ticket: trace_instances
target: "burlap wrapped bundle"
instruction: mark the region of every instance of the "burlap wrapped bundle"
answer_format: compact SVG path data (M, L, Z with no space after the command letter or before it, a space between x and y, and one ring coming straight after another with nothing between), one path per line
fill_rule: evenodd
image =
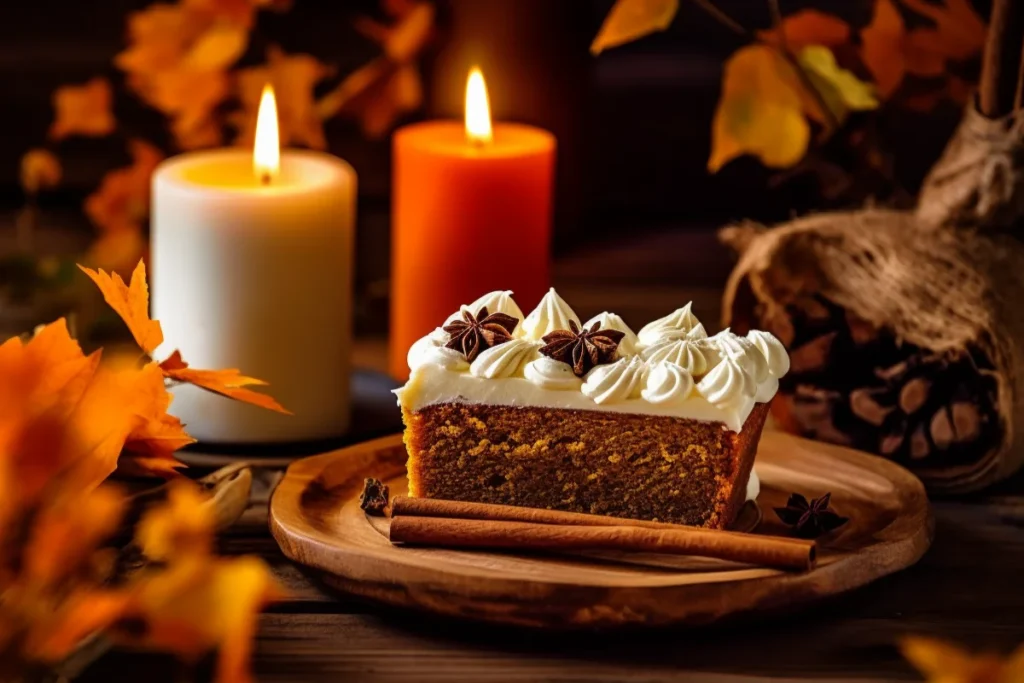
M1024 214L1024 116L1018 114L994 119L984 116L971 105L942 156L926 178L920 194L917 215L923 225L934 228L959 228L993 230L1011 230Z
M1015 426L1024 422L1024 370L1019 340L1024 339L1024 251L1016 241L1004 235L941 229L935 220L924 221L914 213L866 209L858 212L822 214L796 220L769 230L751 223L724 228L722 238L740 252L740 261L729 279L723 303L724 323L740 330L759 324L792 341L792 305L811 297L828 302L879 330L890 332L895 345L913 345L921 356L935 355L982 375L991 388L991 399L985 407L993 436L981 448L958 455L958 462L941 461L941 466L933 466L927 458L905 461L934 492L958 493L976 490L1010 475L1024 464L1024 441ZM964 194L953 211L984 209ZM846 361L832 357L823 377ZM933 218L940 213L922 211Z

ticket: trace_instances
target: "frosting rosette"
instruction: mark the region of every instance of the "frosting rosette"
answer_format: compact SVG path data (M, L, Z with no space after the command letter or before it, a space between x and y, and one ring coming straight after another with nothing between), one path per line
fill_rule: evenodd
M539 342L544 336L559 330L570 330L570 321L579 326L579 318L563 299L551 288L544 296L538 305L524 320L520 326L526 339Z
M698 319L692 312L692 302L670 314L645 325L638 334L639 342L645 346L649 346L663 340L684 336L699 326L703 332L703 327Z
M473 376L488 379L511 377L519 374L523 366L536 358L540 344L523 339L512 339L511 341L492 347L481 352L469 368L470 372Z
M660 361L651 368L648 374L645 388L642 391L642 397L649 402L655 404L676 403L685 401L694 389L694 380L691 374L684 368L669 361Z
M707 374L697 385L697 392L711 404L719 406L733 406L746 402L752 403L756 392L757 385L749 374L731 357L726 357Z
M639 341L637 336L621 317L616 314L605 311L585 322L582 327L588 329L597 323L598 329L618 331L623 333L623 338L619 341L617 351L620 358L637 354Z
M646 364L639 356L633 356L628 359L624 358L608 365L597 366L588 373L581 388L583 394L593 399L595 403L602 404L618 402L640 397L647 368Z
M524 369L524 377L530 382L544 389L560 391L579 390L582 385L583 381L575 375L571 366L551 358L543 356L528 363Z
M642 352L643 358L653 365L662 361L667 361L680 366L688 371L694 376L701 376L705 374L720 361L721 355L715 346L710 344L704 339L684 338L678 339L668 339L644 348Z
M512 298L512 290L499 290L485 294L469 304L461 306L459 310L448 317L442 327L460 319L463 311L468 311L475 316L481 309L485 308L491 313L502 313L522 321L524 316L520 308Z

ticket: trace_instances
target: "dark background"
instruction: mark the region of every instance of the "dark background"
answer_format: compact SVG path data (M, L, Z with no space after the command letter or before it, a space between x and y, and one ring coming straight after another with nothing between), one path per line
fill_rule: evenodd
M748 157L732 162L714 176L705 171L723 61L746 42L685 0L671 29L593 58L587 49L612 0L445 0L440 3L438 38L421 65L428 87L427 109L415 118L459 115L468 65L479 62L487 76L495 118L531 123L553 130L559 141L555 258L598 244L617 246L626 236L667 231L707 232L741 217L772 222L831 205L821 198L814 176L779 176ZM98 74L120 81L110 61L123 45L126 13L149 5L148 0L3 2L0 15L0 210L13 210L23 201L17 182L19 156L43 142L52 117L50 97L57 85L82 82ZM369 314L386 294L388 252L389 140L365 140L354 121L338 118L327 123L330 151L349 160L360 176L358 289L364 313L358 323L360 330L381 331L384 319ZM345 74L378 54L378 47L351 28L355 16L381 14L376 0L297 0L289 14L261 13L246 62L260 62L265 45L278 42L287 52L310 52ZM891 111L879 118L878 133L893 156L895 179L912 193L960 116L957 106L947 102L928 114ZM61 189L45 197L44 208L87 236L88 227L76 209L107 170L125 163L123 137L100 140L74 138L59 145L66 176ZM123 129L170 146L161 118L121 92L115 108ZM858 27L868 23L873 2L853 0L781 1L785 15L807 6L836 14ZM771 24L765 0L716 0L718 6L751 30Z

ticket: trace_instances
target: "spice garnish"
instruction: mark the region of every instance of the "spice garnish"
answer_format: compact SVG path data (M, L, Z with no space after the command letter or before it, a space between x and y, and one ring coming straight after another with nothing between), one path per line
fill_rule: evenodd
M557 330L543 337L546 345L540 349L540 353L553 359L570 365L575 375L582 378L594 366L613 362L618 344L624 336L624 332L607 329L599 329L600 322L595 322L589 330L579 327L575 321L570 320L570 330Z
M364 488L359 498L359 504L361 509L368 514L376 516L384 516L389 502L389 487L378 479L374 478L366 478L364 482Z
M488 313L487 307L482 307L474 316L469 310L463 309L462 320L456 320L444 326L443 330L451 336L445 347L460 351L471 364L481 351L506 342L511 341L513 332L519 321L512 316L502 313Z
M782 522L793 527L796 535L802 538L815 538L831 531L845 524L850 518L840 516L834 511L829 509L831 493L829 492L819 498L813 499L809 502L803 495L796 493L790 495L786 507L776 508L774 510Z

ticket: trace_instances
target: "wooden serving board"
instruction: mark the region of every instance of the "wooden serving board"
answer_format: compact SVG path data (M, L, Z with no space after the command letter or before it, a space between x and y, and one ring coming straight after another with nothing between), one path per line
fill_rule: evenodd
M392 495L405 493L405 453L400 436L386 437L292 463L270 504L270 528L286 557L314 569L328 586L392 605L412 607L451 616L511 624L554 628L605 627L634 624L706 623L741 614L780 611L852 589L915 563L929 547L934 527L922 483L903 468L877 457L776 432L764 433L755 464L763 486L758 500L764 515L755 533L783 535L788 532L771 511L795 491L814 498L831 490L833 508L852 520L819 542L819 565L811 572L795 573L706 559L675 556L598 552L581 555L538 555L391 546L387 538L387 520L364 515L357 500L366 476L388 481Z

